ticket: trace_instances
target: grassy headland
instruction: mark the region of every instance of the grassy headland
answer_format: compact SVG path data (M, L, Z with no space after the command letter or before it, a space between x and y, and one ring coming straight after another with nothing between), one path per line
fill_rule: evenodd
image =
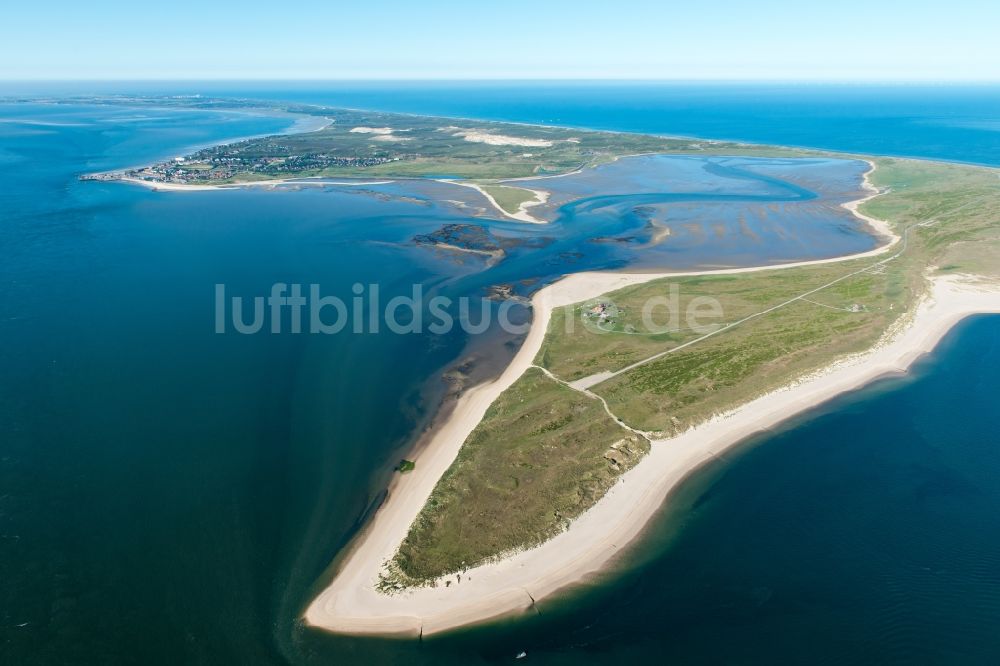
M389 567L387 581L424 584L551 538L604 495L618 473L605 457L612 442L632 436L628 467L646 450L646 439L632 428L654 440L677 433L856 352L867 350L913 309L931 272L955 272L1000 278L1000 179L994 169L896 159L879 159L871 181L886 192L862 205L864 214L888 221L902 240L881 256L753 273L663 279L613 292L593 301L554 311L537 363L556 377L533 368L501 395L436 488ZM675 284L682 312L696 297L716 298L724 313L718 324L699 331L644 332L640 313L648 298L669 296ZM567 384L598 373L626 370L585 388ZM606 412L597 397L604 398L613 417ZM630 369L629 365L669 352ZM669 442L653 441L652 446L670 446Z

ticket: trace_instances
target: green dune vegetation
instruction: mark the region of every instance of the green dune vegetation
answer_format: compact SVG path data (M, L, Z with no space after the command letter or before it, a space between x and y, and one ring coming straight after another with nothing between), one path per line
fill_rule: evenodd
M387 570L385 582L417 586L539 543L568 528L570 521L598 501L621 473L635 464L655 439L674 434L843 357L869 348L894 324L907 316L925 289L927 275L951 272L1000 279L1000 179L995 169L899 159L878 159L871 180L886 193L863 204L863 213L888 221L903 240L883 255L828 264L727 275L667 278L624 289L554 312L537 363L496 401L435 489ZM642 305L652 298L672 298L683 311L698 298L714 298L722 307L722 317L704 316L699 332L671 326L662 309L653 319L671 330L648 332L642 321ZM570 386L599 372L622 372L583 388ZM630 365L664 352L668 353L629 370ZM606 399L611 416L598 398Z
M394 568L408 581L421 581L477 564L493 556L539 543L565 529L570 521L596 502L624 471L632 467L649 450L649 441L619 424L604 411L600 403L568 388L537 369L531 369L499 397L464 445L457 459L441 480L399 551Z
M550 325L550 332L536 361L567 381L575 381L602 372L617 371L653 355L692 342L843 276L846 268L860 269L872 264L870 260L839 264L742 274L681 277L630 287L573 307L554 311ZM842 320L850 326L880 328L889 312L887 283L878 276L866 274L831 287L781 319L794 328L804 328L820 314L818 326L826 326ZM614 317L607 323L592 322L582 323L594 307L614 307ZM734 347L736 329L728 336L716 336L724 347ZM732 369L733 363L721 362L722 366ZM793 314L799 315L793 324Z

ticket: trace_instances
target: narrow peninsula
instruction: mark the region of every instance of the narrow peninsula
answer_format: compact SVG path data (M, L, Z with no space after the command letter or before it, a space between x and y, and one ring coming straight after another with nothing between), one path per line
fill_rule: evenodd
M1000 311L1000 172L991 168L896 158L836 154L804 149L289 105L281 111L325 118L329 123L318 130L212 147L156 165L88 177L177 190L256 186L359 186L403 178L449 186L450 195L478 215L530 223L548 223L560 207L604 191L600 167L635 155L740 156L852 160L864 168L857 198L839 203L849 224L878 238L873 250L815 260L685 271L593 272L573 273L533 293L531 329L513 360L497 379L465 389L450 412L439 421L391 484L386 500L331 568L329 583L303 612L307 624L340 633L422 636L523 611L609 568L686 477L741 441L831 398L906 368L967 314ZM725 316L708 327L673 327L651 332L641 326L642 305L668 292L676 286L679 308L687 310L709 299ZM479 250L494 263L503 260L503 247L487 237ZM655 243L672 243L670 223L649 224ZM576 190L554 186L573 173L586 178ZM789 184L774 176L775 185L806 192L808 183Z

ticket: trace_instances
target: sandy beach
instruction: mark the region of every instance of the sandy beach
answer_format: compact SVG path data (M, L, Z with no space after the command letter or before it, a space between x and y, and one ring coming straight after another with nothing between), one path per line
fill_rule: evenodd
M878 237L891 240L897 238L890 225L885 221L870 217L859 210L860 205L882 193L871 182L870 177L876 167L873 161L865 159L865 162L869 165L869 169L862 176L862 189L868 193L865 197L846 202L840 205L856 217L866 222L875 232Z
M254 187L299 186L315 187L334 186L370 186L390 184L395 181L390 180L372 181L327 181L319 180L311 181L288 179L265 180L248 182L211 185L180 183L169 183L154 181L150 181L134 178L124 177L118 180L149 188L154 191L186 192L199 191L208 191Z

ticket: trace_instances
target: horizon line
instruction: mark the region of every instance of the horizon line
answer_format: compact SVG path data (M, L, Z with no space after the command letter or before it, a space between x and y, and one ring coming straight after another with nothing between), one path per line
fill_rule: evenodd
M203 82L207 83L246 82L273 83L554 83L647 83L670 84L782 84L853 85L1000 85L1000 79L952 79L866 78L862 79L842 78L769 78L765 77L729 78L713 78L589 77L411 77L265 77L247 76L225 77L185 77L181 76L140 78L111 76L68 78L62 77L0 78L0 84L9 83L182 83Z

